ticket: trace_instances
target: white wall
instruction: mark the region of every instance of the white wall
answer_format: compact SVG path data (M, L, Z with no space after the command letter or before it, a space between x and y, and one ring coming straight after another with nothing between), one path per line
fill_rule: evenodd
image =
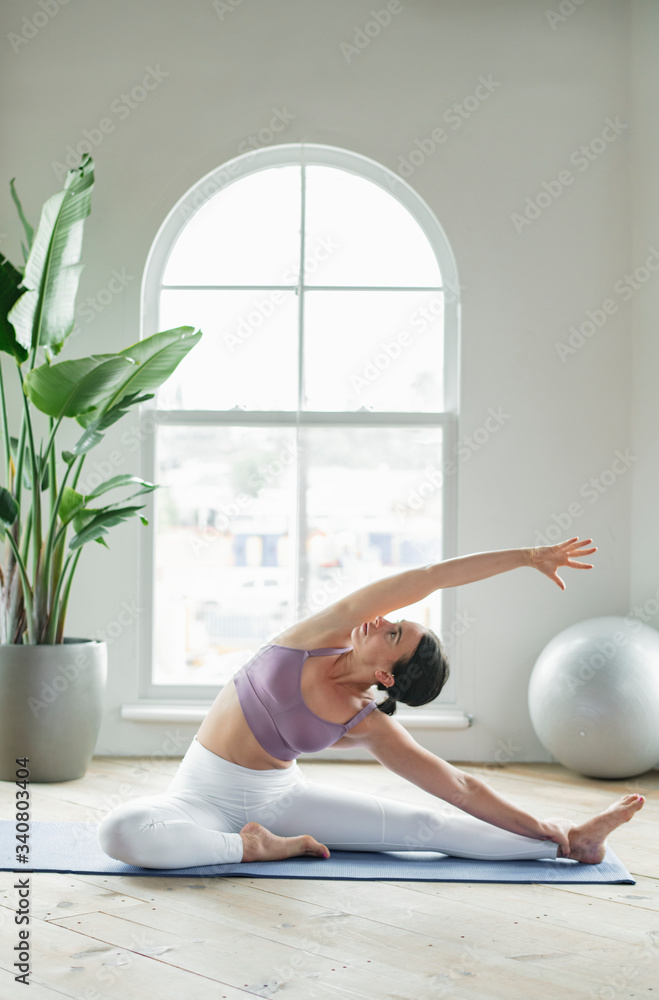
M355 150L396 170L439 125L448 136L407 178L434 210L453 245L463 286L461 435L481 427L490 407L508 415L501 429L460 468L458 552L537 544L539 535L578 502L583 513L559 532L594 537L599 547L594 572L568 574L566 593L528 569L461 589L457 606L474 619L454 658L462 678L461 704L476 720L467 731L440 733L428 746L454 760L492 760L506 748L515 760L550 760L532 732L526 706L527 680L537 654L557 631L584 618L626 611L655 594L658 540L653 521L657 458L654 376L657 346L651 308L659 294L657 274L627 302L613 287L659 243L656 183L657 137L647 158L656 82L657 5L647 0L564 0L547 8L548 0L401 0L399 13L357 54L341 50L385 3L235 0L214 6L209 0L85 0L71 0L25 43L15 37L40 7L29 1L2 10L5 141L0 152L0 177L14 177L32 220L44 199L60 187L57 163L105 118L112 128L95 148L96 187L86 233L80 302L106 288L115 269L130 276L125 288L92 322L85 322L69 356L124 347L139 337L139 289L146 256L159 225L173 204L200 177L237 154L248 136L267 126L276 108L295 116L276 141L324 142ZM95 546L82 561L69 620L69 634L92 634L139 601L139 526L125 526L114 533L109 553ZM167 727L118 722L119 705L136 699L135 671L144 612L136 611L136 622L111 643L107 715L97 753L157 753ZM617 310L578 350L561 360L555 347L609 298ZM638 458L593 504L579 491L610 467L617 449ZM457 130L443 115L474 92L481 77L494 81L492 93ZM125 114L121 94L140 84L150 66L164 76L142 103ZM4 251L18 259L18 227L6 186L2 200ZM557 196L528 224L513 223L545 181ZM627 125L588 160L570 157L600 136L608 118ZM138 458L124 447L119 471L134 471ZM117 446L120 431L108 437L105 454ZM566 169L573 180L564 186L555 179ZM196 727L177 727L190 738Z
M659 532L656 527L659 504L659 339L656 318L659 314L659 279L655 274L635 296L633 302L632 384L631 407L634 451L641 457L635 478L631 511L632 538L631 581L631 604L654 619L650 622L657 628L658 618L655 603L659 598ZM659 35L659 6L649 0L635 0L633 7L631 91L634 111L633 155L630 167L633 260L642 261L647 256L649 247L659 247L659 136L657 132L657 96L659 92L659 65L656 58Z

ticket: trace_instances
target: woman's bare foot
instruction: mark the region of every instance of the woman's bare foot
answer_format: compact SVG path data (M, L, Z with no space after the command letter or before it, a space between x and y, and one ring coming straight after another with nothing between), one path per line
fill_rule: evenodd
M606 837L622 823L629 821L644 804L644 797L634 794L630 794L622 797L601 813L581 824L571 827L569 833L570 852L565 856L560 848L558 857L566 857L583 863L598 864L603 860L606 850Z
M256 822L249 822L240 830L240 835L243 842L243 862L270 860L280 860L295 856L307 854L325 858L329 857L329 850L309 835L304 835L292 837L281 837L274 834Z

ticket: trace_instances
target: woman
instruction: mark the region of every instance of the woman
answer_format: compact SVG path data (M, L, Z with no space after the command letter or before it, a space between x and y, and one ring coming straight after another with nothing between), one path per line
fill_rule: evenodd
M329 849L374 851L429 850L457 856L489 860L532 859L566 857L585 863L599 863L604 856L606 836L643 806L643 796L625 795L601 814L577 826L564 819L538 820L499 795L487 784L426 751L391 717L398 702L419 706L436 698L448 677L448 667L438 639L421 625L408 621L394 623L382 616L417 602L438 589L463 585L523 566L536 568L565 590L558 567L593 568L579 559L597 550L575 537L558 545L480 553L397 574L360 589L281 633L252 659L218 695L165 794L131 800L114 809L99 825L99 841L106 854L132 865L160 869L278 859L304 854L329 857ZM309 782L300 771L295 758L301 753L332 747L367 749L381 764L458 809L443 812L430 805L415 805ZM386 700L377 704L372 687L387 691Z

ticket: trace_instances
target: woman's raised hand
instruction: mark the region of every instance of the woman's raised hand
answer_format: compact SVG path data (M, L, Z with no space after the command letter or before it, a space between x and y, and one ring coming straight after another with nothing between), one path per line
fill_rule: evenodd
M572 568L587 569L593 568L592 564L584 563L576 560L598 551L596 547L585 548L592 545L592 538L579 542L578 536L564 542L551 546L542 546L531 549L531 565L555 582L561 590L565 590L565 583L558 574L557 569L562 566L567 566Z

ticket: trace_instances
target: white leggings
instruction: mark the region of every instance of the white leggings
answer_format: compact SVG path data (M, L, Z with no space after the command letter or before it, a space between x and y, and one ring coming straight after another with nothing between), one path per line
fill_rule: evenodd
M454 856L487 860L550 859L557 857L558 845L550 840L541 841L511 833L461 812L454 813L336 788L308 781L295 762L286 769L252 770L227 761L200 745L195 736L166 793L138 798L121 804L104 817L98 828L99 843L107 855L128 864L147 868L168 869L241 862L244 850L239 832L247 822L255 821L282 837L308 833L332 850L363 851L435 851Z

